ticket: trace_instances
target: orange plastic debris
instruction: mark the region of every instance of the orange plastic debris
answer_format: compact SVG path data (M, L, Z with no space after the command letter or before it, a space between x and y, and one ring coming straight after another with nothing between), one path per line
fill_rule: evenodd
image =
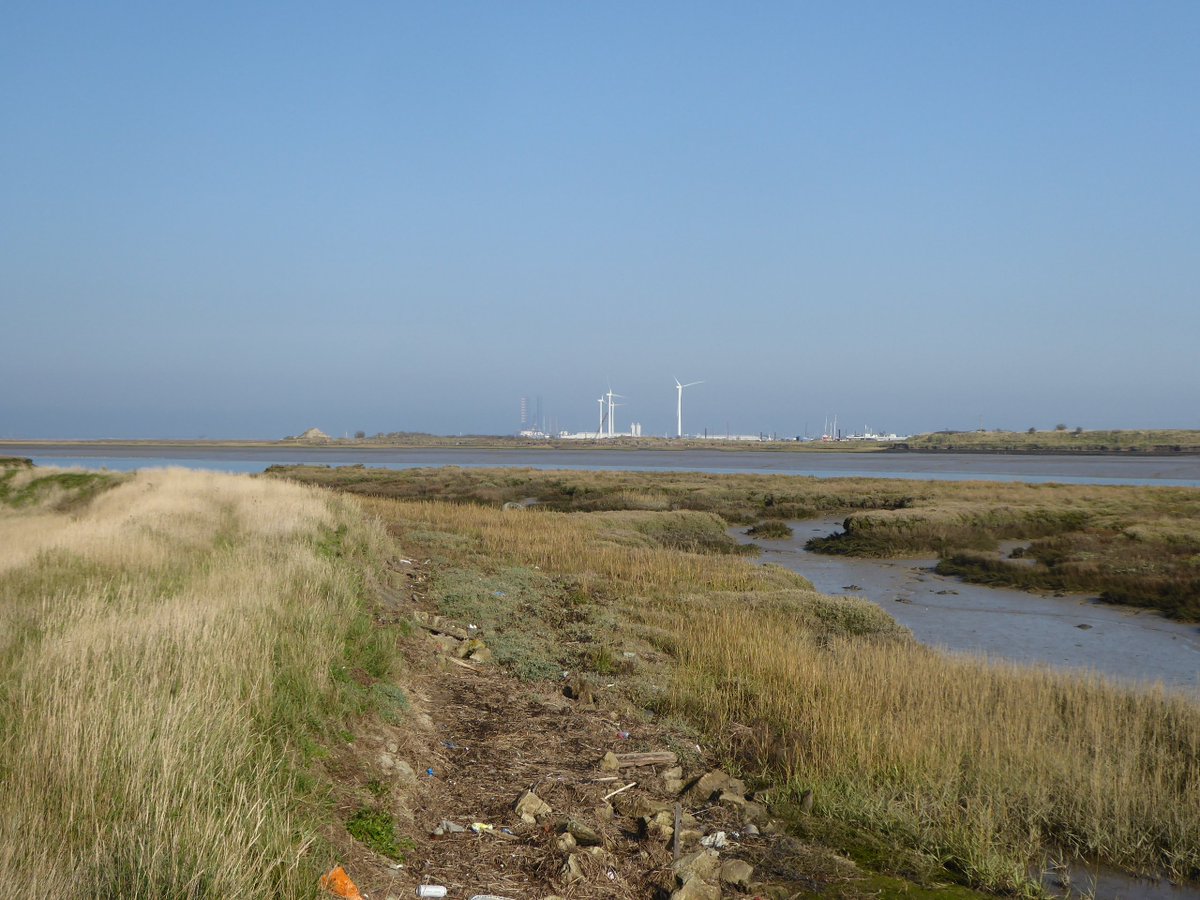
M350 900L364 900L363 896L344 870L339 864L320 878L320 887L332 895Z

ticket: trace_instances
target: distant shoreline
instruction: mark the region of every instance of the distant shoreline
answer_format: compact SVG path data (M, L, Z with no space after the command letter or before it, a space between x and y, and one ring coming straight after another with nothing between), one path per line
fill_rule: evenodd
M497 436L416 436L411 439L332 439L325 441L226 439L0 439L0 456L21 451L54 450L122 450L136 455L157 450L262 450L297 449L314 452L385 452L431 450L607 451L612 452L642 451L671 452L706 450L723 452L824 453L888 453L922 455L970 454L981 455L1161 457L1200 456L1200 432L1169 432L1170 437L1152 432L1115 432L1107 434L1139 436L1142 442L1100 448L1085 435L1079 447L1063 440L1051 447L1035 442L1041 435L1013 441L1009 435L990 443L980 435L924 435L898 442L838 441L729 441L714 439L621 438L588 440L543 440Z

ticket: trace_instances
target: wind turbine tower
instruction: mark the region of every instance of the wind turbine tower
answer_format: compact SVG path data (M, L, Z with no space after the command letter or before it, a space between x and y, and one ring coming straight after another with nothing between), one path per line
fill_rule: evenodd
M610 386L606 394L608 411L608 427L607 436L611 438L615 436L614 419L615 411L615 407L621 405L613 402L614 398L623 398L623 395L616 394L612 391Z
M684 384L680 383L676 376L675 381L677 389L677 438L683 438L682 419L682 403L683 389L687 387L698 385L705 382L700 381Z

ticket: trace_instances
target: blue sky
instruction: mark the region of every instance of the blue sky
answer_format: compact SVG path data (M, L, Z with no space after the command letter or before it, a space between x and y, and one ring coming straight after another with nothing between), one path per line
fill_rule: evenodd
M329 431L507 432L516 428L519 396L537 396L564 428L594 428L596 399L609 383L629 399L617 418L658 434L674 427L674 376L706 383L687 392L687 429L816 433L826 417L900 431L985 427L1200 427L1200 54L1200 3L506 3L204 4L7 2L0 16L0 385L0 437L281 436L314 425Z

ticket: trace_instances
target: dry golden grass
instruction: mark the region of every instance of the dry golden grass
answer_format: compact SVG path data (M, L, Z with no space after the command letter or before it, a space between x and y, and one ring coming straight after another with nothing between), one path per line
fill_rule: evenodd
M301 807L295 783L305 731L332 702L331 671L344 652L347 622L358 609L360 585L355 568L332 557L330 542L368 554L382 548L384 539L348 501L292 484L183 470L140 472L73 515L31 511L0 516L0 860L0 884L34 884L39 896L156 897L308 896L315 892L312 812Z
M1028 890L1028 867L1043 850L1058 849L1096 857L1125 868L1193 878L1200 873L1200 709L1192 699L1046 671L943 655L914 644L880 609L864 602L816 596L800 579L735 558L642 546L628 532L645 514L514 512L448 503L371 500L369 507L407 532L464 536L465 542L444 544L459 565L519 564L604 583L624 601L622 614L676 656L666 702L720 740L749 774L799 790L814 788L818 814L861 826L962 872L976 885L1003 890Z
M819 812L893 835L964 870L975 883L994 888L1017 889L1038 852L1052 845L1136 870L1168 871L1181 878L1200 873L1200 711L1192 700L1047 671L945 656L909 643L843 639L819 648L797 619L732 605L686 604L686 615L667 612L653 618L674 628L679 666L671 697L677 707L721 734L734 722L752 725L765 735L756 762L797 789L814 788Z
M781 569L767 568L745 561L698 553L681 552L662 546L646 546L645 535L633 527L640 515L649 521L658 514L632 512L613 517L555 513L535 510L507 511L441 502L404 502L365 498L364 506L386 521L398 521L425 528L444 530L468 538L481 554L557 572L579 575L616 583L629 592L667 592L680 589L703 589L738 591L809 586L804 579ZM682 517L702 514L673 513Z

